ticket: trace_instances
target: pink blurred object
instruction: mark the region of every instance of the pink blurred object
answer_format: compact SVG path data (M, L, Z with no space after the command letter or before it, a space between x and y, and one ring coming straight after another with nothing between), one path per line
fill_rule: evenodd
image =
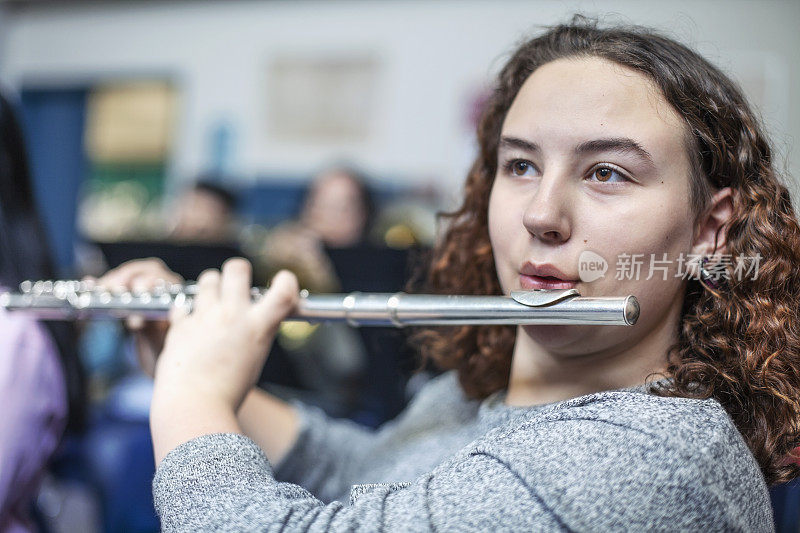
M58 444L66 423L67 411L67 399L63 371L54 343L44 328L35 321L21 315L8 314L0 308L0 404L2 408L0 419L0 531L11 532L35 531L29 516L30 501L37 492L45 465Z

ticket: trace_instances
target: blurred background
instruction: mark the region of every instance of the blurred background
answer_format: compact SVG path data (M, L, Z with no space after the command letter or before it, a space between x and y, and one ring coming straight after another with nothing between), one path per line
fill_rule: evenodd
M146 0L87 1L6 0L0 3L0 85L18 114L27 145L33 190L58 276L96 275L133 257L158 256L187 279L235 254L252 258L261 284L279 267L293 268L304 286L316 291L401 291L435 238L435 211L454 207L475 152L474 129L492 78L515 43L546 25L564 21L577 12L609 21L650 25L692 46L739 81L764 120L778 151L779 166L792 176L800 169L800 108L795 97L800 93L800 2L728 0L654 1L414 1ZM120 323L100 322L81 326L76 343L86 378L88 425L62 442L33 509L39 527L49 531L157 531L149 489L153 468L147 424L149 381L135 369L132 344ZM427 374L413 377L414 359L402 333L297 324L283 328L260 383L277 394L314 403L332 413L375 427L399 412Z
M371 174L384 193L393 196L423 190L445 205L458 197L465 172L473 157L473 124L490 79L514 43L543 25L561 21L575 12L655 26L691 45L739 80L766 120L790 170L800 168L800 151L791 145L800 134L800 108L794 100L800 79L800 35L794 30L800 10L796 1L551 2L537 1L448 2L396 1L123 1L95 2L5 1L0 16L0 80L19 95L45 222L54 239L59 267L68 273L75 260L74 244L81 228L92 237L112 237L153 230L169 208L169 199L201 173L215 172L247 199L239 206L245 223L273 224L293 212L292 197L261 192L275 187L284 192L303 185L319 167L340 160L353 161ZM86 193L79 206L78 191Z

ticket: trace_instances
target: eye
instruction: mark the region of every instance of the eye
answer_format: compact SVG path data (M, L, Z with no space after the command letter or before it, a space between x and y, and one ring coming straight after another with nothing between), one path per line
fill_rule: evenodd
M630 181L628 177L616 167L608 164L603 164L595 167L591 170L589 178L592 181L618 183Z
M523 176L528 175L532 172L536 173L536 167L529 161L524 160L520 159L509 160L505 165L505 168L508 173L515 176Z

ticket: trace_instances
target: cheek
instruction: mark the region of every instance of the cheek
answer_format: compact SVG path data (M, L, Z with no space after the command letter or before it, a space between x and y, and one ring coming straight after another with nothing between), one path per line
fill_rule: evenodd
M612 211L605 212L603 216L591 216L592 209L583 210L587 217L582 224L587 229L586 233L587 247L603 256L610 264L615 263L621 254L643 254L649 266L650 254L655 254L655 259L661 259L663 253L667 253L669 260L675 261L680 253L690 251L693 222L684 201L673 201L669 198L655 198L643 199L631 204L628 208L618 206Z
M498 244L509 240L511 236L518 234L521 228L521 215L518 214L518 206L515 205L513 196L506 191L506 187L496 185L492 190L489 201L488 216L489 233L493 244L497 241Z
M501 187L493 187L490 198L488 212L488 230L496 267L500 283L504 288L509 286L510 269L509 264L514 243L522 228L520 215L517 215L516 210L504 193Z
M679 202L667 202L663 198L659 201L642 202L637 207L617 212L611 224L608 220L597 224L588 245L589 249L599 252L608 262L608 272L595 288L598 293L610 295L621 295L634 294L639 300L642 310L643 324L647 322L646 317L662 317L666 309L673 305L675 297L683 290L683 272L685 268L680 266L679 255L688 253L691 245L692 221L684 205Z
M502 221L498 219L499 214L496 205L496 196L493 191L489 203L487 216L488 224L488 230L493 251L495 252L495 257L499 244L498 240L501 233L500 228L502 225Z
M511 245L510 241L514 232L510 226L509 214L502 196L503 195L494 188L489 199L489 210L488 214L489 232L489 240L492 245L492 251L497 269L497 273L500 278L500 282L503 283L504 261L508 254Z

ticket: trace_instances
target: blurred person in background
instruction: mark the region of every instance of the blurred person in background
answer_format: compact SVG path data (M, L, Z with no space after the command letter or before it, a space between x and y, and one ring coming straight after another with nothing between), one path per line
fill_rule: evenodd
M279 226L268 235L261 258L267 271L272 273L284 268L294 271L304 287L313 292L335 292L341 287L333 264L326 249L355 247L365 242L371 228L375 210L373 196L362 173L349 166L336 166L320 171L310 184L297 219ZM343 324L323 323L287 322L281 326L273 356L277 355L275 360L288 359L298 382L294 390L268 383L274 371L271 364L265 368L264 385L266 389L284 398L300 398L338 416L350 416L356 406L367 357L363 342L357 331Z
M314 292L331 292L337 290L339 285L333 266L325 252L325 248L344 248L353 247L365 242L371 229L375 213L375 206L372 194L362 173L349 166L336 166L322 171L312 180L297 220L279 226L268 236L262 257L273 272L283 268L293 271L298 277L302 286Z
M30 512L45 469L66 430L81 431L84 425L83 377L75 349L75 333L72 324L60 323L41 324L21 314L10 314L0 310L0 402L3 406L3 416L0 422L0 531L7 532L29 531L35 529ZM50 279L55 277L49 252L43 245L47 240L36 211L27 157L20 125L8 100L0 94L0 255L0 290L12 289L25 279Z
M235 218L236 198L232 192L209 177L203 177L187 189L183 193L178 199L174 211L173 228L169 235L172 240L197 243L229 243L237 240Z

